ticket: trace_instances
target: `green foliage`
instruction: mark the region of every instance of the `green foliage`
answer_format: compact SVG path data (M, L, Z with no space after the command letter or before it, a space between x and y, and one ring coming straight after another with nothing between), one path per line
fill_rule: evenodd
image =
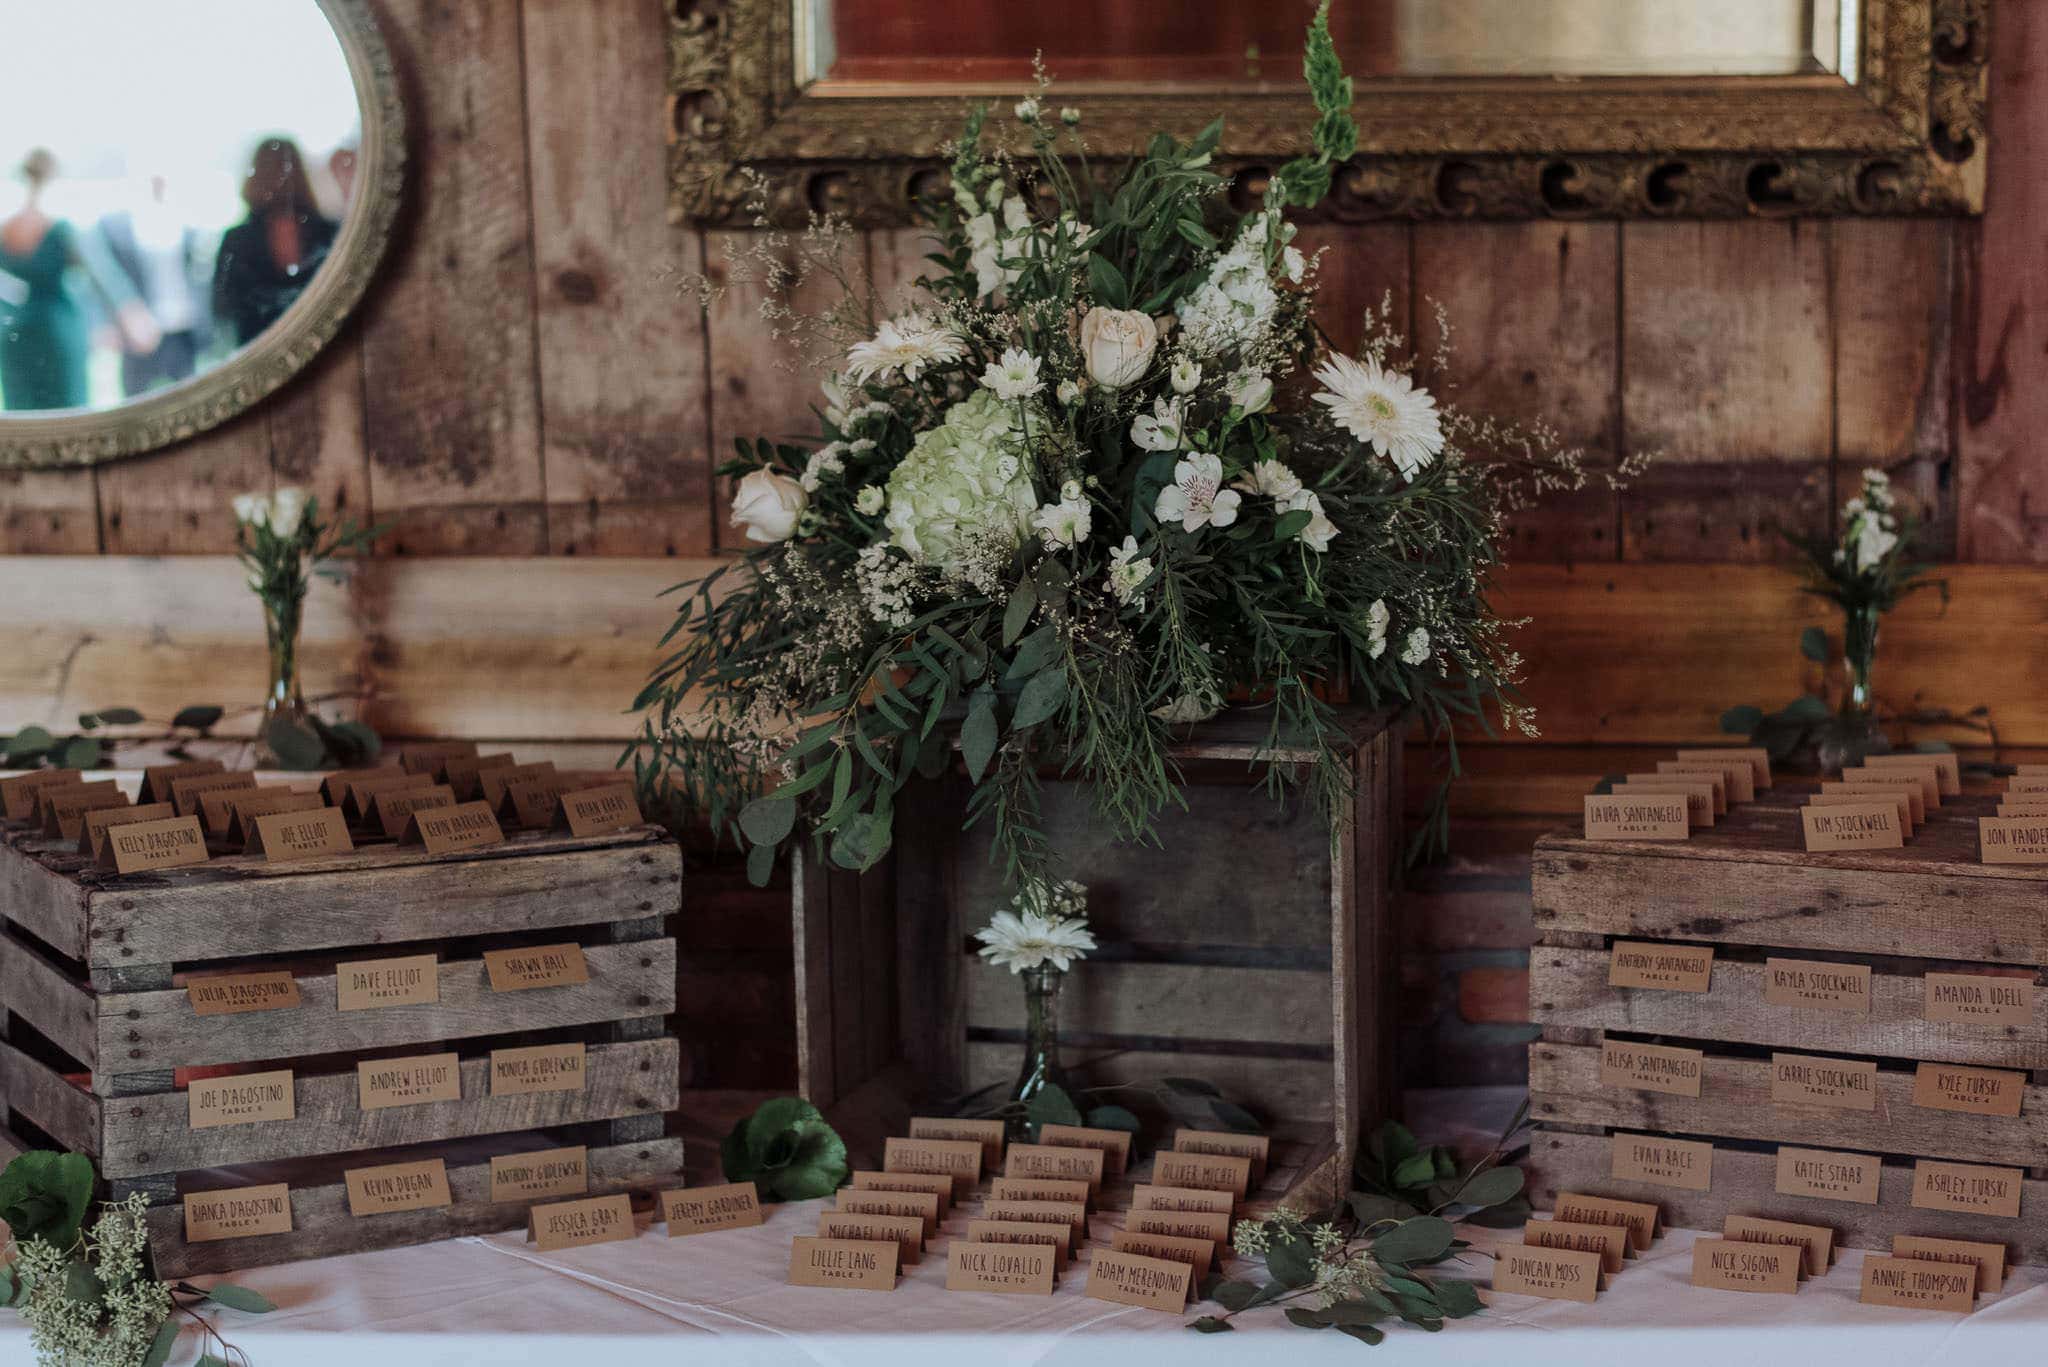
M721 1165L728 1182L753 1181L763 1201L805 1200L826 1196L837 1190L851 1175L845 1143L810 1102L788 1096L764 1102L753 1114L739 1122L721 1144Z
M16 1240L41 1239L63 1250L76 1244L92 1195L96 1179L90 1159L78 1154L33 1150L21 1153L0 1172L0 1220L6 1223Z
M147 719L138 709L122 706L102 708L77 715L78 733L60 736L39 725L26 726L12 736L0 737L0 760L7 767L87 770L111 763L120 747L149 743L170 742L175 755L186 741L205 736L209 728L220 720L224 711L215 705L189 706L179 711L163 734L118 737L102 734L104 728L148 725Z

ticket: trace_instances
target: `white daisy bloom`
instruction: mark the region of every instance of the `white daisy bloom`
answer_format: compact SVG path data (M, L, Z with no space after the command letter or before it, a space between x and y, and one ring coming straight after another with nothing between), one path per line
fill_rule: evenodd
M1039 359L1024 349L1007 348L998 361L991 362L981 377L980 383L1005 401L1017 401L1032 397L1044 389Z
M1041 506L1031 519L1032 528L1037 531L1048 550L1072 547L1087 539L1092 529L1091 509L1085 500L1076 499Z
M1402 662L1412 666L1424 664L1429 659L1431 642L1429 632L1421 627L1416 627L1409 633L1401 655Z
M1153 516L1161 523L1179 522L1185 532L1195 532L1205 525L1223 528L1235 521L1241 497L1236 491L1222 488L1221 460L1213 454L1195 453L1178 461L1175 467L1175 483L1160 489Z
M1193 359L1183 356L1175 360L1170 369L1170 384L1177 395L1190 395L1199 385L1201 377L1201 366Z
M1040 106L1036 98L1027 97L1015 104L1013 111L1016 118L1021 122L1028 124L1035 123L1040 117Z
M928 365L952 364L968 354L965 341L948 328L923 314L915 312L882 322L874 338L854 345L848 353L848 374L861 383L899 373L905 381L916 381Z
M986 928L975 933L982 943L979 956L1014 973L1049 966L1063 971L1098 947L1083 918L1049 915L1028 908L998 911Z
M1409 482L1435 459L1445 446L1435 402L1426 390L1416 389L1409 376L1384 368L1369 356L1362 362L1334 354L1313 372L1326 388L1312 397L1329 408L1333 420L1380 455L1390 459Z

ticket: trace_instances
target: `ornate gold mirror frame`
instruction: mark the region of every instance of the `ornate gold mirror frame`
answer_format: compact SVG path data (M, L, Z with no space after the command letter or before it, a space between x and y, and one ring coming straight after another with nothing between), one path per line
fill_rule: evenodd
M1862 0L1859 79L1853 85L1836 75L1658 78L1377 78L1358 82L1359 153L1340 174L1322 213L1336 220L1670 218L1825 215L1949 215L1981 212L1986 161L1985 114L1990 0ZM671 0L669 86L671 218L739 227L757 220L755 184L766 182L769 219L800 224L811 212L836 212L864 227L904 223L916 197L943 184L940 149L971 99L1018 95L1014 87L821 91L809 77L814 0ZM1183 88L1069 95L1085 108L1091 146L1113 155L1131 152L1156 128L1187 134L1227 111L1222 160L1246 200L1260 193L1267 171L1302 149L1312 115L1306 93Z
M71 410L44 416L11 412L0 418L0 468L82 466L138 454L178 442L240 414L282 386L326 345L361 299L390 239L404 181L405 140L403 110L391 58L366 0L316 0L335 31L353 81L363 124L355 202L344 216L330 255L277 322L213 370L118 406L93 412Z

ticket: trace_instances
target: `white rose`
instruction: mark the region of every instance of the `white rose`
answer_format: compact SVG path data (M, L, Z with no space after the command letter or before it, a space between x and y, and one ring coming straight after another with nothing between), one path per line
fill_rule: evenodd
M1056 390L1056 397L1062 405L1070 408L1075 406L1082 400L1083 392L1079 384L1070 379L1061 381Z
M1095 307L1090 309L1081 321L1080 342L1090 376L1098 383L1111 388L1121 388L1137 381L1149 367L1158 341L1158 329L1153 319L1142 312Z
M268 501L261 496L253 493L244 493L233 497L232 506L235 517L239 523L255 526L264 526L268 520Z
M280 538L290 539L297 533L304 511L306 497L303 489L288 487L277 491L271 499L270 519L273 529Z
M760 543L773 543L788 539L794 532L799 518L808 506L808 496L797 481L767 470L756 470L745 476L735 491L730 518L730 525L745 528L748 540Z

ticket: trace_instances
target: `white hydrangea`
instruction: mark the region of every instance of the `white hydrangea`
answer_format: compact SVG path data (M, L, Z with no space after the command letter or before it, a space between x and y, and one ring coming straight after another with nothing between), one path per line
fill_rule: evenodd
M978 560L985 557L991 543L1013 549L1029 530L1038 505L1018 406L1001 401L989 390L978 389L967 399L950 407L941 425L920 434L888 479L886 524L893 544L905 550L917 563L935 565L953 579L964 571L963 554L973 542Z
M1251 215L1244 222L1230 248L1216 259L1206 279L1180 304L1177 314L1186 346L1197 356L1209 356L1250 347L1263 337L1271 326L1280 300L1267 266L1266 247L1270 221L1278 217L1271 212Z

